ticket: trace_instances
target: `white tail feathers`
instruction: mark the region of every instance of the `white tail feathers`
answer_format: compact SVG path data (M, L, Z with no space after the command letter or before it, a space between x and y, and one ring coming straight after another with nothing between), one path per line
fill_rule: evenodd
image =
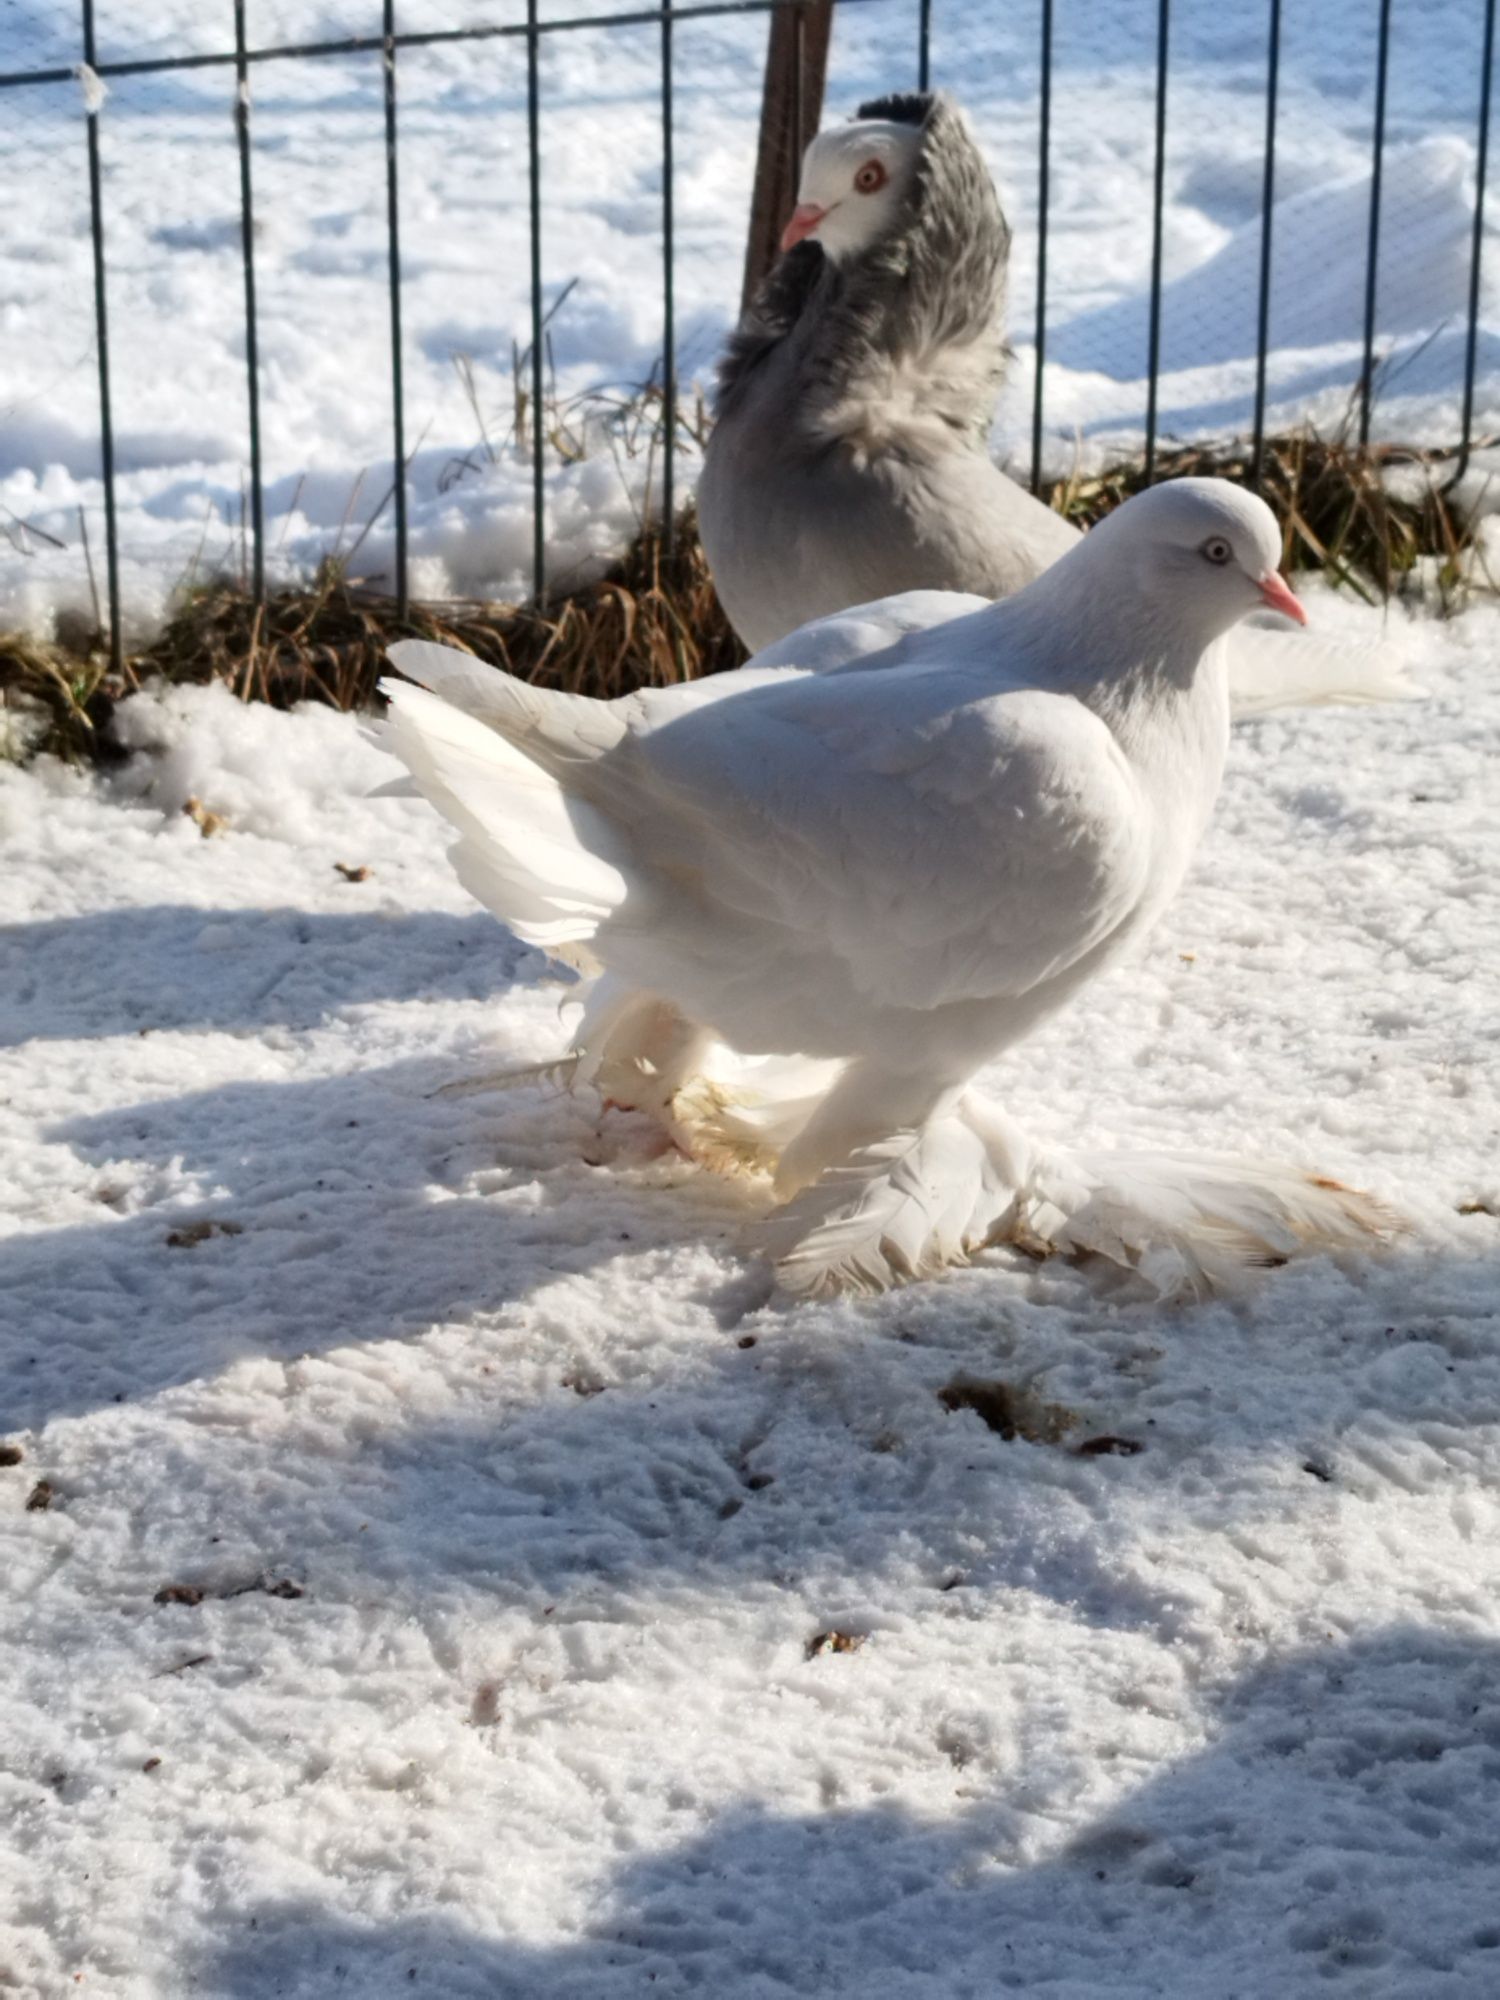
M563 768L596 760L618 744L626 732L625 722L613 704L532 685L453 648L429 641L403 640L389 647L387 655L402 673L441 698L444 703L473 717L548 768ZM381 683L387 695L396 683Z
M449 855L462 884L522 939L589 970L595 964L586 946L600 923L626 899L625 857L619 835L595 808L566 792L555 771L570 759L584 762L603 751L584 747L584 738L603 734L584 714L567 750L571 711L598 711L602 705L536 691L448 649L410 641L391 649L403 662L443 686L441 694L400 682L381 683L390 705L383 741L406 765L416 786L462 836Z

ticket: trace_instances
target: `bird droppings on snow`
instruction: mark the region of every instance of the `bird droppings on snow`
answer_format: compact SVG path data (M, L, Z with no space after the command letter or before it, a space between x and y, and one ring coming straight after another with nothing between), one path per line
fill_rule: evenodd
M497 1723L501 1716L501 1685L493 1681L484 1681L476 1689L470 1709L470 1723L476 1727L490 1727Z
M212 690L140 699L132 726L154 745L107 782L48 763L1 771L0 1358L5 1434L26 1456L0 1509L0 1965L26 2000L81 1988L122 2000L306 2000L428 1991L446 1999L872 1993L907 2000L1012 1992L1199 2000L1344 1989L1364 2000L1494 2000L1500 1843L1500 1300L1494 1221L1456 1209L1493 1196L1495 1013L1481 971L1500 951L1488 794L1500 725L1497 614L1412 629L1428 704L1267 718L1238 735L1214 830L1151 945L986 1080L1025 1123L1063 1139L1299 1155L1410 1213L1413 1231L1384 1256L1289 1265L1233 1298L1162 1308L1079 1266L1002 1255L870 1304L752 1305L756 1267L741 1193L676 1161L584 1168L594 1114L541 1080L487 1095L435 1095L449 1081L548 1059L565 1041L568 992L464 898L419 804L364 796L393 773L345 717L244 710ZM1005 1381L1087 1417L1056 1448L1006 1441L938 1397L959 1376ZM178 812L187 791L222 804L234 824L208 842ZM1290 801L1334 770L1346 810L1310 821ZM215 1217L245 1233L166 1253L167 1233ZM869 1634L855 1655L803 1657L813 1634ZM255 1579L304 1588L302 1601L214 1593ZM1317 595L1316 622L1357 632L1366 614ZM1133 1457L1074 1455L1092 1434L1143 1442ZM355 895L329 862L365 856L377 875ZM205 1589L198 1606L153 1604L165 1583ZM38 1476L60 1497L26 1512Z
M227 1585L216 1589L192 1584L165 1584L154 1593L152 1601L159 1605L176 1605L197 1606L207 1598L226 1599L257 1593L285 1600L299 1599L306 1594L303 1587L286 1577L276 1581L263 1577L257 1577L250 1580Z
M1105 1433L1082 1440L1072 1447L1075 1456L1087 1458L1106 1456L1128 1457L1137 1455L1145 1449L1143 1441L1111 1433Z

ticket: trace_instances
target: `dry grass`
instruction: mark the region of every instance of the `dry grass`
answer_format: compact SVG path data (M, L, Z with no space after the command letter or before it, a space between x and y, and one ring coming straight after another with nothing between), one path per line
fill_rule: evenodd
M459 647L529 680L604 698L641 685L673 683L738 665L745 657L717 602L691 517L683 517L670 555L656 530L645 531L608 575L548 607L460 602L413 604L403 617L393 598L355 586L330 562L311 586L278 589L260 606L238 581L222 580L193 591L158 637L114 674L97 632L67 647L0 635L0 700L41 709L40 726L27 733L27 749L102 762L110 756L109 716L115 702L149 682L221 682L238 695L284 708L309 699L347 710L373 707L389 643L408 636Z
M32 723L10 745L102 762L112 754L108 721L114 702L148 682L222 682L242 697L285 707L310 698L347 710L372 706L388 643L409 635L455 645L529 680L605 698L641 685L677 682L738 665L745 655L719 608L690 514L683 516L670 556L655 529L646 529L608 576L546 607L462 602L415 605L402 617L393 599L352 585L334 562L309 586L277 590L259 607L241 583L222 580L191 590L162 634L113 673L98 633L76 633L56 645L0 634L0 707L25 711ZM1282 521L1288 570L1322 570L1370 601L1420 585L1448 611L1462 598L1472 528L1443 491L1444 455L1377 447L1366 451L1304 432L1267 441L1263 492ZM1096 521L1145 483L1141 466L1059 481L1047 496L1054 507L1082 526ZM1242 447L1194 446L1158 455L1156 478L1208 473L1246 482L1249 456ZM1422 468L1405 498L1391 493L1381 474L1396 463Z

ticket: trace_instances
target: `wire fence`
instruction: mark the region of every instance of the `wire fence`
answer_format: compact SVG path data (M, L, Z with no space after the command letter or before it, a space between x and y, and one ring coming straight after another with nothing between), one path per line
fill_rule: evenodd
M410 248L403 243L402 74L424 52L507 44L524 58L525 228L529 338L524 354L529 461L531 586L539 599L548 592L548 471L558 446L549 434L544 141L549 102L542 55L556 40L643 31L655 37L658 269L633 273L638 288L654 282L660 300L660 515L669 538L679 495L679 169L675 155L684 32L697 23L789 13L800 22L810 0L697 0L608 14L542 15L543 0L522 0L524 17L408 26L414 1L368 0L380 12L378 30L281 39L252 36L246 0L233 0L232 36L221 45L128 52L130 31L118 26L103 45L95 0L82 0L71 51L67 11L25 17L28 34L11 42L53 58L0 71L0 107L82 83L108 628L115 658L122 646L117 392L111 366L121 332L111 324L111 193L101 151L111 112L106 90L212 71L233 81L245 414L248 433L244 538L250 589L264 596L269 560L264 416L280 376L262 341L267 250L257 201L276 158L258 140L255 80L284 66L379 63L384 187L383 308L389 359L390 508L395 529L388 583L404 609L410 585L411 464L403 314ZM1453 447L1461 475L1475 446L1496 0L1446 0L1450 39L1473 34L1474 59L1459 51L1443 102L1450 125L1471 133L1472 213L1467 215L1456 437L1407 440ZM1074 25L1066 0L1036 0L1035 122L1028 202L1033 220L1029 472L1034 488L1042 484L1058 363L1050 260L1059 141L1058 98L1071 73L1058 39ZM1238 76L1262 115L1258 215L1245 223L1255 240L1253 381L1247 427L1256 477L1267 438L1282 140L1284 0L1265 0L1237 48ZM1150 0L1149 272L1144 293L1146 345L1142 446L1149 471L1163 438L1164 326L1174 287L1168 252L1175 31L1194 0ZM1426 0L1361 0L1373 32L1368 178L1359 251L1361 305L1355 394L1359 439L1368 442L1378 383L1393 41L1405 17L1422 16ZM893 34L888 0L841 0L880 26L880 88L950 81L943 0L908 0ZM1072 366L1088 362L1083 313L1065 326ZM1119 333L1105 308L1096 337ZM689 88L702 92L703 76L687 71Z

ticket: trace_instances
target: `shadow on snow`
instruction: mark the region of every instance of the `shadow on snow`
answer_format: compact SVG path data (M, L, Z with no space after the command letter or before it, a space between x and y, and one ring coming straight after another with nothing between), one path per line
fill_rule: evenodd
M1484 2000L1500 1987L1500 1648L1490 1641L1401 1627L1266 1664L1226 1690L1204 1749L1120 1796L1082 1832L1039 1860L1022 1843L1038 1824L968 1767L954 1788L976 1802L935 1823L893 1804L781 1817L764 1803L729 1810L681 1846L627 1859L597 1904L580 1909L572 1935L549 1947L483 1935L441 1915L420 1912L383 1922L305 1902L266 1903L242 1913L237 1939L207 1968L205 1989L231 2000L325 2000L329 1994L435 1994L446 2000L599 2000L626 1994L881 1996L881 2000L984 2000L1003 1992L1205 2000L1333 1991L1397 2000L1413 1994ZM401 1898L398 1857L370 1897Z

